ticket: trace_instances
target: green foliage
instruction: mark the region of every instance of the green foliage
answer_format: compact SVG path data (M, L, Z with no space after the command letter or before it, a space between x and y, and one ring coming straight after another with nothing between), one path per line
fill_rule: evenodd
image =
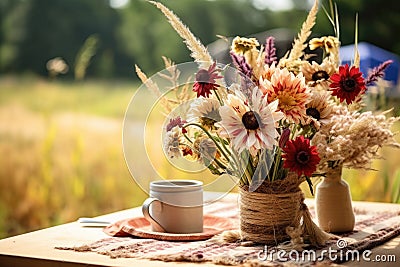
M400 169L398 169L395 174L394 176L393 183L391 191L391 202L396 203L400 203Z
M115 30L118 24L118 17L116 11L108 5L108 1L88 0L54 0L50 1L44 0L16 0L14 4L10 4L6 5L5 17L0 17L1 22L5 21L0 31L4 37L0 42L0 46L7 56L11 49L12 53L4 63L2 56L0 60L3 72L32 72L47 75L45 65L48 60L58 56L64 58L69 65L73 63L77 53L87 37L96 33L102 42L98 49L98 55L102 55L105 51L112 50L117 46L116 41ZM88 71L92 74L96 69L91 67ZM93 65L97 65L97 59L93 58Z
M162 54L179 62L189 61L189 53L180 39L167 22L161 13L155 7L143 0L130 0L130 4L122 9L111 9L108 0L0 0L0 72L32 72L46 76L45 64L50 58L61 57L71 66L85 39L89 36L96 33L101 41L87 71L87 75L99 77L126 76L133 77L133 64L139 64L146 73L153 73L163 68L161 58ZM173 10L205 45L217 40L216 35L231 37L236 35L247 36L277 28L292 29L295 34L306 17L308 6L306 0L294 0L295 9L283 12L273 12L268 9L257 9L250 0L220 0L216 1L196 0L177 0L173 1L161 0L165 5ZM342 44L354 43L354 13L359 12L359 41L367 41L400 55L400 36L395 34L396 29L400 27L399 6L396 0L387 0L383 5L381 0L357 1L337 0L339 10ZM334 34L332 27L324 12L319 12L315 34ZM328 0L320 2L328 7ZM277 34L277 42L282 37ZM73 77L72 72L66 77ZM277 54L284 53L285 49Z
M359 20L358 24L359 42L368 42L398 54L400 54L400 40L399 36L395 34L396 29L400 27L400 19L398 15L400 11L400 7L397 0L388 0L383 2L380 0L370 0L366 1L360 0L354 0L350 1L344 0L337 0L332 2L337 3L339 16L339 20L341 28L340 32L342 45L350 44L354 44L355 18L357 12ZM331 29L330 25L324 23L320 24L315 28L324 33L329 33ZM329 6L327 1L321 2L327 7ZM325 16L324 12L320 12L320 17Z

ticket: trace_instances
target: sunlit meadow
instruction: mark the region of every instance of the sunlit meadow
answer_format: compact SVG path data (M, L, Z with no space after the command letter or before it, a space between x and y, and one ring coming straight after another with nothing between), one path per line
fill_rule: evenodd
M126 108L138 85L133 82L107 82L95 81L71 82L52 81L29 77L20 78L12 77L2 77L0 83L0 238L62 223L73 221L82 216L94 216L140 205L147 195L132 179L125 162L122 147L122 125ZM378 170L365 172L345 170L344 177L350 184L354 200L399 202L400 174L400 162L399 151L384 148L382 156L387 159L375 161L373 167ZM161 141L159 128L162 118L149 125L148 140L154 140L147 149L153 162L161 176L173 178L179 174L160 153ZM206 181L211 180L211 175L203 172L192 177ZM139 166L144 157L137 157ZM400 123L394 126L400 132ZM141 140L132 140L132 142L141 142ZM149 104L143 101L143 105Z

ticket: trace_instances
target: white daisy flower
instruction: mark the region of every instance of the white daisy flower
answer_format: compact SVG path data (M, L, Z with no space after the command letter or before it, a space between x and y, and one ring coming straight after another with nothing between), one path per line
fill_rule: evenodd
M263 148L272 149L277 143L277 138L279 135L276 129L278 121L284 117L284 113L277 111L278 107L278 99L269 104L261 91L256 86L252 93L252 107L246 106L238 97L231 95L229 104L220 108L220 113L222 120L220 124L223 129L221 130L221 134L230 138L232 147L240 153L247 148L252 155L256 155L258 150ZM245 112L242 107L246 107Z
M191 102L189 111L188 116L189 121L196 120L200 122L204 126L212 127L215 123L220 121L221 119L219 112L220 104L218 100L210 98L199 97Z

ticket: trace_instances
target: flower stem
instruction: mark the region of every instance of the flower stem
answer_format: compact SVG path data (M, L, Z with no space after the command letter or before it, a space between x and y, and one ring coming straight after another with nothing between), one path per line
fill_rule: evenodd
M232 153L231 152L226 146L223 139L217 134L218 138L218 139L222 145L222 149L223 147L225 151L229 156L232 156Z
M186 133L184 134L183 134L186 140L192 144L193 144L193 141L188 137Z
M230 157L233 161L233 165L231 160L230 159L228 163L231 165L234 170L237 170L239 165L237 158L236 158L234 153L232 154L230 150L227 147L223 139L217 134L218 139L222 146L222 147L225 151Z
M280 148L276 148L278 149L277 153L275 157L275 163L274 170L272 176L272 181L275 181L277 175L276 175L281 161L281 157L282 151Z
M225 170L227 167L217 159L215 158L214 157L214 161L220 168Z
M221 106L225 105L224 104L224 103L221 99L219 95L215 89L214 92Z

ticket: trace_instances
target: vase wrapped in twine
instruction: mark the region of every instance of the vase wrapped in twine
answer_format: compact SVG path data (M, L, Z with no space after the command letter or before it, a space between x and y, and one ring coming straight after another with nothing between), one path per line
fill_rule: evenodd
M274 245L290 239L290 238L286 231L287 227L297 227L300 223L301 204L304 198L303 194L300 190L294 193L276 194L270 194L254 192L248 192L247 190L240 188L240 227L242 238L248 240L259 243Z
M324 245L326 241L336 237L323 231L313 222L308 208L304 203L304 195L298 186L302 182L296 175L292 175L281 181L270 182L266 181L254 192L249 192L248 187L240 187L240 239L257 243L276 245L289 240L293 248L298 248L304 246L304 239L315 246L320 246Z

